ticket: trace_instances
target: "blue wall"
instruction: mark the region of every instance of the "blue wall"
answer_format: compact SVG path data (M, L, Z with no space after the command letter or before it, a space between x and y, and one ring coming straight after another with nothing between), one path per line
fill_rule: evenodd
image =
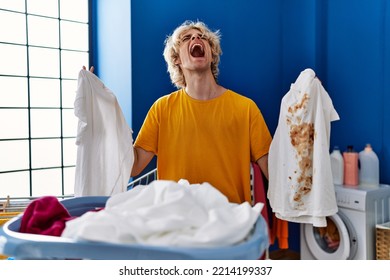
M371 143L374 149L378 154L381 166L381 181L390 184L390 156L389 152L390 142L388 136L390 126L387 109L390 105L388 96L390 79L388 72L390 64L388 59L389 45L389 1L363 1L339 1L333 0L322 5L327 11L327 27L324 31L326 37L323 42L325 46L326 58L323 67L325 75L324 83L332 98L336 108L339 112L341 119L333 125L331 143L345 148L349 144L354 145L357 151L363 149L366 143Z
M281 99L302 70L309 67L314 69L329 93L340 116L340 121L332 122L331 147L337 145L344 149L351 144L360 152L366 143L371 143L381 162L381 182L390 184L390 175L389 171L390 159L389 124L390 116L386 109L389 104L389 54L385 51L389 46L389 1L383 0L368 1L364 0L294 0L264 1L252 0L201 0L197 1L165 0L132 0L132 25L133 93L133 130L137 133L150 106L157 97L175 90L170 83L162 55L164 38L178 25L187 19L205 21L212 29L221 29L223 54L221 58L220 73L220 83L255 100L262 111L271 131L275 132Z
M159 97L173 91L162 55L164 38L177 26L187 19L204 21L213 29L221 29L223 54L221 58L219 82L229 88L252 98L260 107L272 133L276 130L281 99L302 70L309 67L314 69L328 92L341 119L332 124L330 148L337 144L343 149L352 144L358 151L370 142L380 158L381 181L390 185L390 110L386 110L390 105L390 53L390 2L386 0L199 0L131 0L131 18L128 0L95 0L98 4L98 54L96 63L101 77L116 93L136 136L151 104ZM290 240L292 250L299 250L299 237L296 226L292 225ZM131 27L131 47L128 42Z
M280 1L267 1L249 0L239 1L231 0L222 2L218 0L204 0L192 1L172 0L168 1L158 0L132 0L132 30L133 44L132 48L133 70L133 129L137 133L149 108L158 97L169 93L176 89L171 85L162 54L164 40L176 27L187 19L204 21L213 29L220 29L222 34L222 43L223 54L221 58L219 82L225 86L253 98L262 110L266 119L274 117L274 108L278 107L279 100L274 98L275 93L280 93L281 89L280 77L282 73L281 52L281 34Z
M93 14L91 23L94 29L92 38L93 54L91 62L95 67L95 72L105 84L109 88L114 92L116 96L127 121L130 125L132 122L132 86L131 67L132 63L131 58L131 9L129 0L92 0L92 11Z
M383 102L382 106L383 114L382 120L383 124L382 131L383 136L382 137L382 151L380 155L381 165L381 174L385 173L388 175L382 175L383 182L390 183L390 175L388 174L390 169L390 129L390 110L387 109L390 107L390 54L389 50L390 48L390 16L388 15L390 11L390 5L388 1L387 1L383 11L385 14L384 25L383 52L383 73L381 73L384 77L382 93L383 97Z

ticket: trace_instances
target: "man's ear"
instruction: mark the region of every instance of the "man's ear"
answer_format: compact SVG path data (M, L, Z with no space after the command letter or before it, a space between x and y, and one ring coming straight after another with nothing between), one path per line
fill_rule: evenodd
M179 56L175 59L174 64L176 65L180 65L181 63L180 57Z

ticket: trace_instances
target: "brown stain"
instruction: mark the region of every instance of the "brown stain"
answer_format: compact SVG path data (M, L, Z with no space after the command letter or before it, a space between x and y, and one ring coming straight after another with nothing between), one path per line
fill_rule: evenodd
M309 100L309 96L306 92L303 96L303 99L302 97L301 102L293 106L290 106L288 109L288 113L292 114L292 115L299 110L307 108L306 107L307 103Z
M290 129L290 141L296 152L296 156L298 163L299 170L293 172L298 175L296 184L293 188L295 192L292 200L296 203L295 207L302 207L304 204L302 199L305 195L309 194L312 188L312 161L313 149L315 134L314 123L302 122L302 118L300 116L296 116L299 110L306 110L309 99L309 96L306 92L299 103L288 108L288 112L289 114L286 119L286 122ZM289 180L291 180L292 176L288 176Z

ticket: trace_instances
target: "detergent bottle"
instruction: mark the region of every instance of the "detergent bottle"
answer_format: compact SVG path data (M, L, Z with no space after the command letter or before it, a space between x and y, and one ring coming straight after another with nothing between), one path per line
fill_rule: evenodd
M340 150L338 146L335 146L331 154L330 153L331 164L331 168L333 179L333 183L336 185L342 185L344 181L344 162L343 157Z
M373 150L370 144L367 144L364 149L360 152L359 153L359 161L360 165L359 174L359 181L361 185L370 186L379 186L379 160L376 154Z
M359 184L359 170L358 166L359 160L359 155L358 153L354 151L354 149L352 145L351 145L347 147L347 152L346 150L343 154L344 166L344 184L347 185L355 186Z

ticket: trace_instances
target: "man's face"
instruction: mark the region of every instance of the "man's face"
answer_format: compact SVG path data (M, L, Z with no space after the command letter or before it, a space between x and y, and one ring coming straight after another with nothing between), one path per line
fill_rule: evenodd
M211 49L207 39L202 33L202 32L196 29L192 29L180 35L179 57L176 63L179 64L184 73L185 70L194 70L198 71L203 70L210 70L210 66L212 61Z

